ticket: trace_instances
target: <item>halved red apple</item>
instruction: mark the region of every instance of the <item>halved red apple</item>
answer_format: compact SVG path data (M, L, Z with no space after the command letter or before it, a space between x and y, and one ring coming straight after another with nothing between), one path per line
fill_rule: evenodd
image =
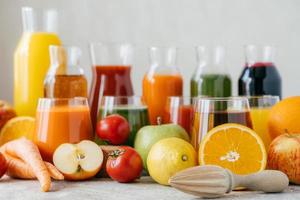
M100 147L96 143L86 140L84 140L77 144L66 143L59 146L55 151L53 157L53 162L56 167L64 176L66 180L83 180L88 179L93 177L100 171L103 161L103 153Z

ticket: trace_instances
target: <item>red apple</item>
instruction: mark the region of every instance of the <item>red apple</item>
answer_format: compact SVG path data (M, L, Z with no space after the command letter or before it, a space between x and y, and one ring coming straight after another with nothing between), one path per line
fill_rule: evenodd
M0 178L5 174L8 166L7 167L7 163L6 160L4 156L0 151Z
M3 126L4 126L7 121L16 116L16 112L14 110L7 102L0 100L0 131Z
M124 144L127 140L129 136L130 130L130 128L129 124L125 118L119 115L115 114L108 116L101 120L97 123L96 132L100 139L107 141L111 144L115 145L119 145Z
M270 169L279 170L285 173L289 178L290 182L298 184L300 184L300 134L284 134L275 138L270 145L268 155L268 168Z

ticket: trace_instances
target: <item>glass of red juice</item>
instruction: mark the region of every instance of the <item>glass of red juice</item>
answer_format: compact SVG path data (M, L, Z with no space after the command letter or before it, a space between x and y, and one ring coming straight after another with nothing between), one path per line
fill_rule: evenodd
M167 122L177 124L184 128L187 132L190 136L191 134L191 127L193 123L194 112L193 103L193 99L195 99L191 97L173 96L169 96L167 100L164 119L165 118Z
M91 108L91 116L93 127L96 125L99 108L99 103L103 96L131 96L134 94L131 79L131 73L133 54L133 47L131 44L105 43L92 43L90 46L90 51L92 63L93 76L89 98L89 104Z
M206 134L212 129L217 126L228 123L234 123L243 125L252 128L252 121L250 113L250 108L248 98L244 97L201 97L203 98L198 98L194 100L194 118L193 122L192 131L191 142L195 149L199 149L199 145Z

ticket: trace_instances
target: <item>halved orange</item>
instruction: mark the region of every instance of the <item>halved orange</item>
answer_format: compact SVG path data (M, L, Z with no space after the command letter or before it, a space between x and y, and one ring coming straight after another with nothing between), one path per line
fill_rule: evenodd
M199 161L200 165L218 165L222 167L226 168L230 170L236 174L242 175L247 174L254 173L265 169L267 161L267 154L265 149L264 144L260 137L251 129L242 125L230 123L228 123L216 127L210 130L205 136L200 144L199 151Z
M15 117L9 120L4 126L1 130L0 135L0 146L12 140L17 139L21 137L25 137L28 139L33 140L34 133L35 127L35 118L27 116L18 116L20 117Z

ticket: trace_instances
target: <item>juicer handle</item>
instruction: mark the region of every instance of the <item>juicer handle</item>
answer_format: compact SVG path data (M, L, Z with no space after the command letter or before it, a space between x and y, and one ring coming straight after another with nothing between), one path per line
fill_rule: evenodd
M287 188L289 184L289 180L287 176L287 175L280 171L274 170L265 170L260 172L248 175L241 176L237 175L234 175L234 182L235 182L234 186L237 187L245 187L248 189L256 191L262 191L268 193L277 192L281 192Z

